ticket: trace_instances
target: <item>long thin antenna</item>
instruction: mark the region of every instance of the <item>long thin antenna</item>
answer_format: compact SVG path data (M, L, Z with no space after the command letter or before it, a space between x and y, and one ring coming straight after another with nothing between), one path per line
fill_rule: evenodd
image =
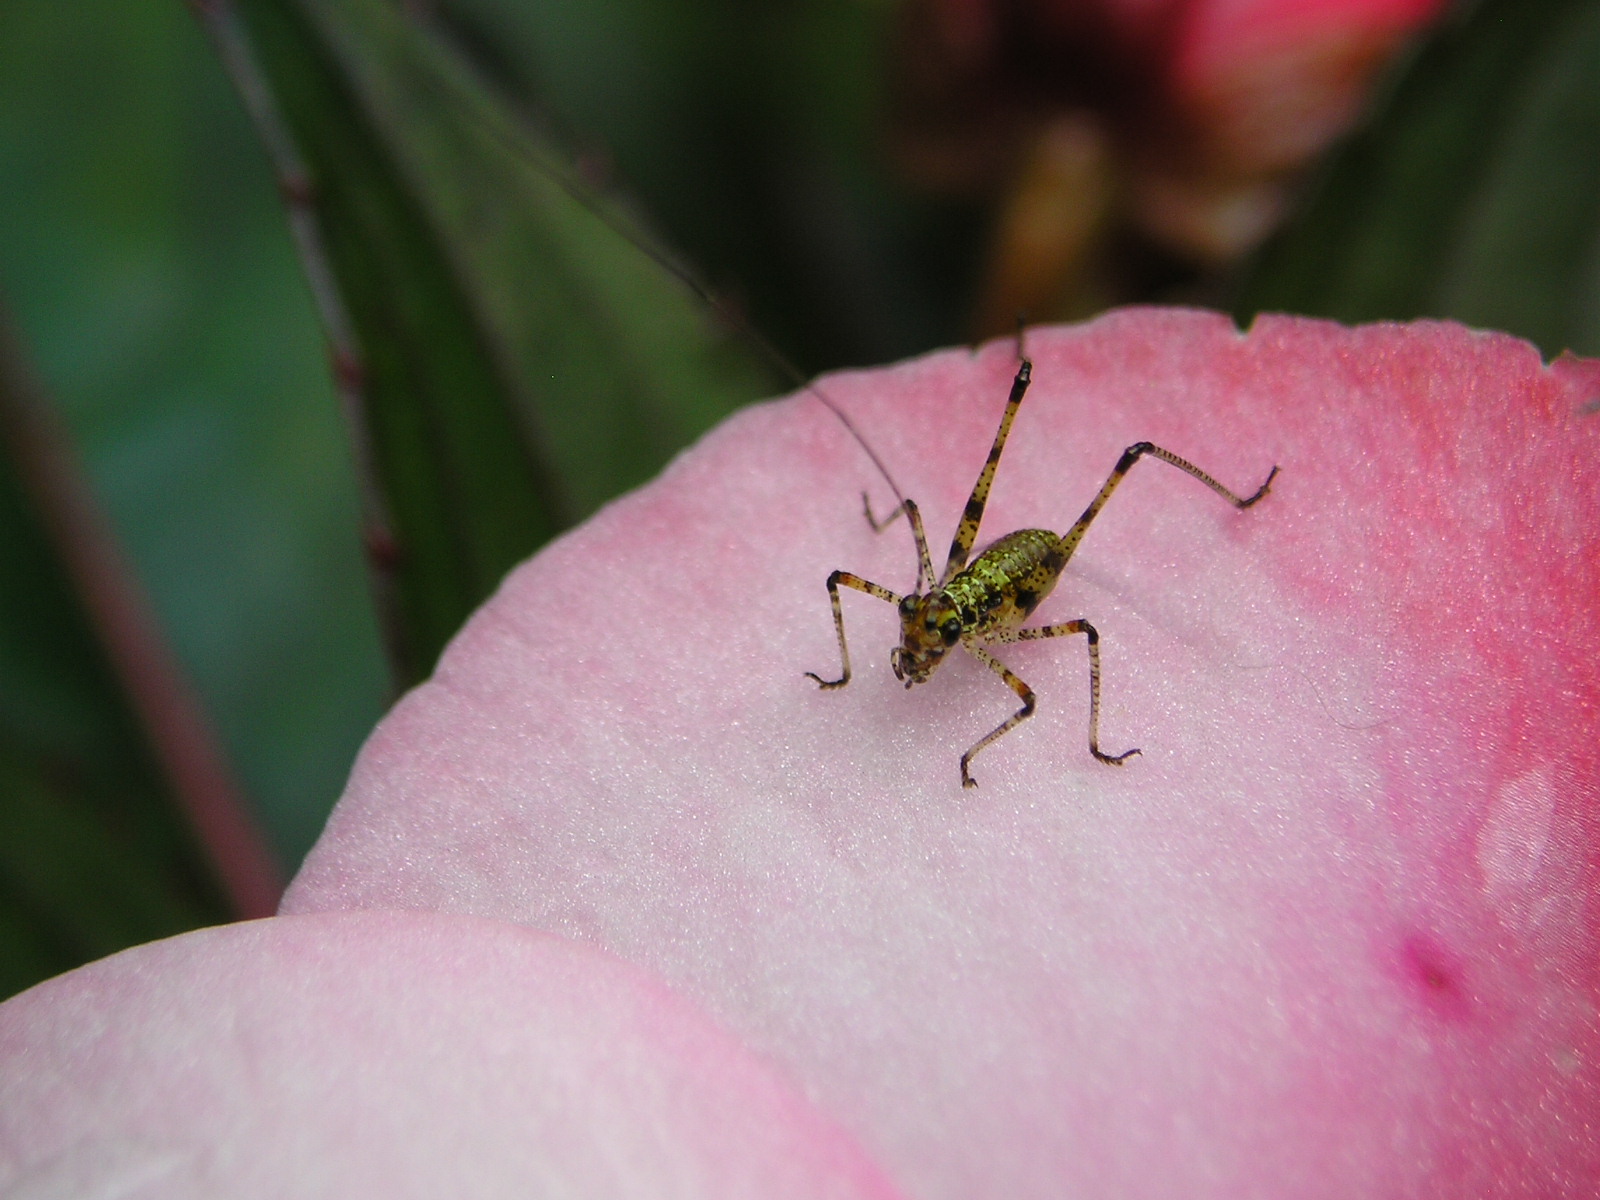
M535 147L542 139L530 128L523 128L528 118L496 88L471 67L467 56L451 45L451 54L458 68L487 93L500 98L499 112L508 115L510 128L486 114L477 124L517 158L531 165L610 229L683 285L725 323L746 339L796 387L809 392L839 421L882 476L902 510L907 500L892 474L850 417L744 316L727 304L684 263L682 263L607 205L602 194L576 179L564 166L544 159ZM429 31L441 45L451 40L435 27Z
M847 414L827 396L814 379L808 379L778 347L738 312L723 302L718 295L689 269L637 230L628 227L585 193L582 185L551 167L551 176L565 191L656 264L674 276L722 320L733 327L763 354L796 386L809 392L830 411L862 449L893 492L897 503L903 507L906 498L885 464Z

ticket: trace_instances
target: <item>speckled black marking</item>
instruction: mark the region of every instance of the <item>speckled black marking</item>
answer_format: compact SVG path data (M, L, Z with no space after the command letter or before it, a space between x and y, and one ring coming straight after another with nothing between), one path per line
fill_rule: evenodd
M970 522L978 522L982 517L985 505L983 500L973 497L967 503L964 510L964 519Z

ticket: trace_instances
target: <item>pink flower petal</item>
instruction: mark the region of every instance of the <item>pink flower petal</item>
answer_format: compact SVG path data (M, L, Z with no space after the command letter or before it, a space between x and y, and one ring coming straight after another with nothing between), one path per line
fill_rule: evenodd
M857 675L848 689L822 694L801 673L838 665L823 579L840 566L902 591L915 574L904 526L874 536L859 515L863 487L881 513L893 500L836 421L807 394L736 417L666 473L516 571L450 649L435 680L409 695L370 739L333 821L286 900L287 911L407 905L496 916L600 945L658 972L789 1072L916 1197L1566 1195L1600 1174L1600 854L1600 685L1594 612L1600 589L1600 369L1568 359L1547 369L1527 344L1442 323L1358 328L1278 317L1242 336L1218 315L1148 309L1027 335L1035 379L999 473L985 532L1071 524L1125 446L1148 437L1246 491L1282 465L1271 496L1242 513L1162 463L1140 463L1089 534L1039 619L1091 618L1104 637L1106 748L1145 752L1118 770L1086 752L1086 658L1081 638L1006 648L1001 656L1038 691L1040 712L977 759L978 791L958 787L957 756L1017 703L987 671L964 657L911 693L888 672L894 610L852 591L843 598ZM1015 367L1009 343L826 382L923 507L938 561L986 451Z
M641 972L588 949L497 922L419 913L386 912L283 918L206 930L131 950L40 985L0 1006L0 1193L10 1197L641 1197L892 1197L892 1192L849 1141L698 1012Z

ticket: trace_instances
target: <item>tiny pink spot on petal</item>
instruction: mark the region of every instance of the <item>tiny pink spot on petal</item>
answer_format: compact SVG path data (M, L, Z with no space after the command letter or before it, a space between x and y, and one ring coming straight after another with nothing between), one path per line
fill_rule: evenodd
M1403 941L1401 959L1406 978L1416 999L1425 1010L1442 1019L1460 1021L1468 1017L1471 1002L1465 985L1464 966L1459 957L1428 934L1415 932Z

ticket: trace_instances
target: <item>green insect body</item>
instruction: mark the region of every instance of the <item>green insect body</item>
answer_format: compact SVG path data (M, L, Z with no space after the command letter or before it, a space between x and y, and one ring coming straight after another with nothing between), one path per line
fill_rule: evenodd
M921 683L931 675L947 651L967 637L991 640L1017 628L1053 589L1065 564L1058 535L1045 530L1032 529L1014 532L994 543L945 585L920 596L914 594L901 600L902 643L890 656L897 676L909 683Z
M1241 510L1265 497L1279 469L1275 465L1261 486L1248 497L1239 497L1189 461L1146 441L1125 450L1093 501L1065 535L1033 528L1008 534L987 547L969 564L998 462L1031 379L1031 362L1021 361L994 442L965 507L943 573L935 578L922 520L914 502L906 500L882 523L867 510L868 521L879 531L904 512L914 536L919 560L917 588L904 596L848 572L834 571L826 581L841 654L841 678L829 681L812 672L805 673L826 690L845 686L852 676L838 587L842 585L896 605L901 619L901 643L891 651L891 667L907 689L930 678L951 650L958 645L997 674L1018 697L1022 707L965 751L960 764L963 787L977 786L969 768L973 757L1035 712L1033 689L989 652L992 645L1081 634L1086 636L1090 669L1089 750L1099 762L1118 766L1141 751L1135 749L1109 756L1099 748L1100 668L1098 631L1084 618L1027 629L1021 625L1054 588L1066 564L1113 491L1138 459L1148 455L1171 464L1203 483Z

